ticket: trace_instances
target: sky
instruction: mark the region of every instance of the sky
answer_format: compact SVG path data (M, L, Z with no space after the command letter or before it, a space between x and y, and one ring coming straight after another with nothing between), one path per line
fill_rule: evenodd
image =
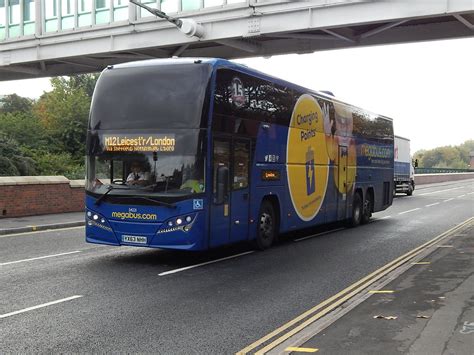
M411 139L412 153L420 149L431 149L439 146L460 144L469 139L474 139L474 38L369 47L316 52L311 54L274 56L268 59L262 58L240 59L236 61L251 67L311 89L332 91L337 98L349 103L392 118L394 122L395 134ZM37 98L45 91L51 90L48 78L0 82L0 95L15 93L22 96Z

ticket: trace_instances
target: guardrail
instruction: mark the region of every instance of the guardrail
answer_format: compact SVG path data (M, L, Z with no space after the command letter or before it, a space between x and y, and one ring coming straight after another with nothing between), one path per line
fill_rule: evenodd
M431 174L450 173L457 173L470 172L474 172L474 169L461 169L441 168L415 168L415 174Z

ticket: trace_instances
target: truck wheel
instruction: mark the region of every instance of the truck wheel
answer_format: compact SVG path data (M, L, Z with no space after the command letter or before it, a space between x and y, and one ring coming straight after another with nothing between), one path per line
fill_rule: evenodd
M410 182L408 189L406 193L407 196L411 196L413 193L413 187L411 183Z
M269 248L273 243L276 237L276 219L274 210L273 206L269 201L265 200L262 204L260 210L258 219L257 232L257 236L255 242L256 248L260 250L264 250Z
M358 226L361 222L363 211L362 199L359 193L355 193L353 202L352 213L352 217L349 219L348 224L350 227L354 227Z
M363 214L362 214L360 223L363 224L367 224L372 216L372 202L369 194L367 197L367 198L364 203Z

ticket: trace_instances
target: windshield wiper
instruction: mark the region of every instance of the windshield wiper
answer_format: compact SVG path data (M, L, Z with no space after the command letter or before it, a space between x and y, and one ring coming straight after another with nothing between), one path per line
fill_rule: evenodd
M111 186L113 185L109 185L106 187L107 189L108 190L95 201L95 205L99 205L104 198L113 190L124 190L127 188L122 188Z
M110 185L107 187L107 191L102 195L95 201L95 205L97 205L98 206L101 202L114 188L114 187Z
M172 204L167 203L160 201L152 199L147 197L135 195L136 196L130 196L133 198L137 198L152 202L158 205L159 205L174 209L178 207L177 206Z

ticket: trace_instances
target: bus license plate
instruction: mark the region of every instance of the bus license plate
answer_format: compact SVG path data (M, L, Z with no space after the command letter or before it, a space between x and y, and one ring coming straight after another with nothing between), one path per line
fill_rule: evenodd
M146 244L147 242L147 238L142 236L136 236L126 235L122 235L122 241L125 242L129 243Z

